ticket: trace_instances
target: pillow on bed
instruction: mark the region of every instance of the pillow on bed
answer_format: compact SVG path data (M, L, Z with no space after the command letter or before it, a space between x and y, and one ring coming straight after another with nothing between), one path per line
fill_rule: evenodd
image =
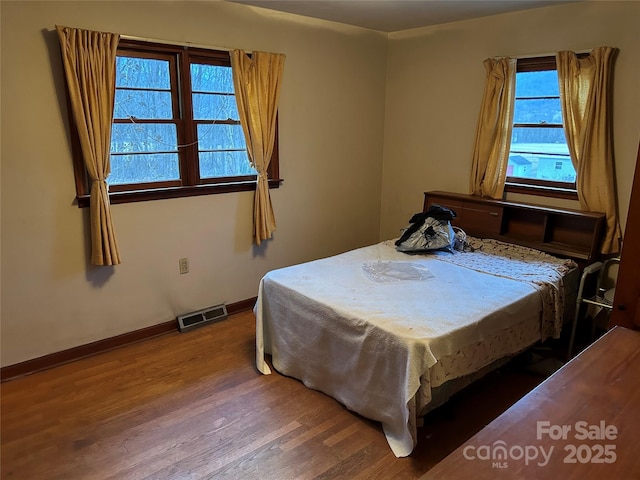
M406 253L422 253L431 251L442 250L453 252L456 239L453 229L450 222L456 215L454 211L438 205L432 205L427 211L415 214L410 220L410 225L405 229L403 234L395 243L397 250Z

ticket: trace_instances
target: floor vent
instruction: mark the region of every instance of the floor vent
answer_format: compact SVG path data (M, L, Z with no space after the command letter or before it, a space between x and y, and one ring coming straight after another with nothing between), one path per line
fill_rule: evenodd
M182 332L188 331L198 327L226 319L228 317L226 305L222 304L177 317L179 331Z

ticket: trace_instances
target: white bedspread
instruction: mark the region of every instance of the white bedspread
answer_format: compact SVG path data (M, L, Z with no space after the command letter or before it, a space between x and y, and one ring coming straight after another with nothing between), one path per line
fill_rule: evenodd
M271 271L261 280L256 307L256 360L259 371L265 374L271 373L263 355L271 352L273 365L280 373L302 380L305 385L330 395L352 410L368 418L381 422L388 441L396 456L408 456L415 446L415 418L411 418L414 397L420 386L420 378L442 357L528 319L540 319L542 307L539 285L484 273L444 261L436 256L410 256L396 251L392 243L385 242L332 257ZM409 263L429 271L419 279L390 282L373 282L362 267L372 261Z

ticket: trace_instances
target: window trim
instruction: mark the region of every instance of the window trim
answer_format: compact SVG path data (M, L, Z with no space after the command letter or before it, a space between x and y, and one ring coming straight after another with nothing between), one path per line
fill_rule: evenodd
M204 182L184 184L185 176L189 182L195 181L194 169L200 167L192 162L185 162L183 154L180 158L181 180L134 185L139 188L130 189L128 185L111 185L109 189L110 204L115 204L236 192L255 191L258 178L254 175L231 177L207 178ZM212 48L194 47L128 39L121 39L117 50L139 51L142 55L155 53L175 55L177 69L181 78L189 74L190 58L211 61L217 59L230 62L229 52ZM70 137L76 192L76 200L78 208L87 208L90 204L90 179L85 166L80 143L67 89L66 95L70 132ZM267 173L269 189L278 188L284 180L280 178L279 165L279 143L278 120L276 120L275 142L271 160ZM186 108L191 109L191 98L184 99L180 92L178 100L182 102L181 109L185 109L184 102L189 104ZM191 134L187 132L183 141L179 133L179 142L188 144ZM190 80L187 91L191 94ZM179 84L178 89L182 88Z
M517 177L506 176L504 192L509 193L516 193L566 199L577 200L578 198L576 183L560 182L545 180L529 179ZM553 70L557 70L556 60L555 56L541 56L539 57L529 57L517 59L516 73L538 71ZM579 58L589 54L579 54ZM512 128L516 125L512 123Z

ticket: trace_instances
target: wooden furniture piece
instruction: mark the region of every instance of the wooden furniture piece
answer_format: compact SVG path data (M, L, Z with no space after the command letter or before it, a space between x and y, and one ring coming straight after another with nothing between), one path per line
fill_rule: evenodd
M640 271L638 267L640 263L640 224L640 146L639 146L631 197L621 256L621 261L616 284L616 290L613 309L609 324L625 326L631 328L640 329Z
M640 457L636 453L640 438L640 364L640 332L617 326L606 334L554 374L429 471L420 480L473 479L479 480L556 478L588 480L636 478L640 469Z
M491 238L540 250L557 256L574 259L582 267L599 259L599 249L605 222L605 214L568 209L549 207L526 203L505 201L448 192L432 191L425 192L424 207L425 212L431 204L437 204L450 209L457 214L451 225L461 227L468 235L485 238Z

